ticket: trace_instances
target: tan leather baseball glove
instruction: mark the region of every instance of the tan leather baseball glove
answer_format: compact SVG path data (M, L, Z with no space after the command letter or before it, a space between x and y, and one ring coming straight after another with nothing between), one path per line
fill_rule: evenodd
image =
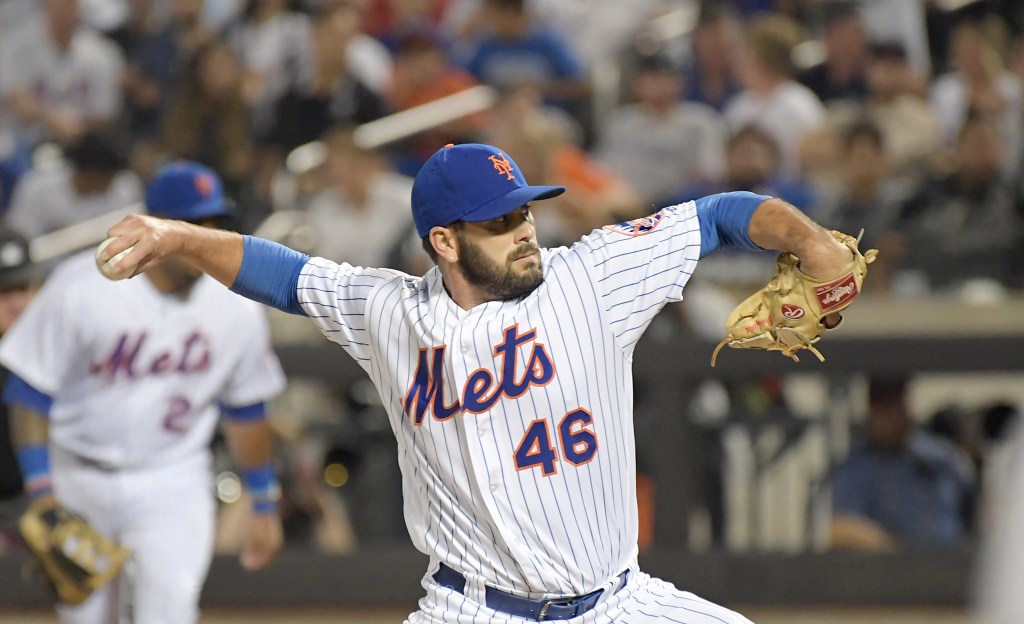
M777 270L766 286L738 305L729 315L726 322L726 338L719 343L712 356L711 365L715 366L718 353L724 345L736 348L781 351L784 355L798 362L797 351L808 348L821 362L824 358L814 345L824 331L836 326L826 327L825 318L848 307L859 294L867 271L867 265L875 260L878 251L873 249L862 254L858 249L859 239L833 230L833 236L850 249L852 255L849 267L839 275L826 280L817 280L809 277L800 270L798 257L785 251L777 259Z
M95 531L82 517L67 510L51 499L39 499L20 518L19 526L20 532L62 602L75 605L83 603L92 592L115 578L129 555L130 551Z

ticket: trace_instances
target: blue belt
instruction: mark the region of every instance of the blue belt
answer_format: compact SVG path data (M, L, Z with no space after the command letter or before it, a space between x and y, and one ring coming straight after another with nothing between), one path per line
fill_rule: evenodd
M584 595L544 600L535 600L517 596L486 586L485 591L485 604L489 608L519 617L537 621L566 620L584 614L595 607L604 590L599 589ZM466 580L463 575L442 563L437 573L433 575L434 580L440 585L462 594L465 593ZM619 575L619 583L612 593L616 593L626 585L629 569Z

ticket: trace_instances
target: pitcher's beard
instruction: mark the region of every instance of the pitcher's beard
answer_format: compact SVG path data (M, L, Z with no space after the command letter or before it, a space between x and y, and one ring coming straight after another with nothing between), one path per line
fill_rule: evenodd
M539 252L536 256L535 265L517 273L513 266L514 259L523 254L538 249L535 245L527 243L516 248L510 255L504 267L487 256L480 247L459 236L460 254L458 265L468 282L479 288L496 300L508 300L520 298L533 292L543 281Z

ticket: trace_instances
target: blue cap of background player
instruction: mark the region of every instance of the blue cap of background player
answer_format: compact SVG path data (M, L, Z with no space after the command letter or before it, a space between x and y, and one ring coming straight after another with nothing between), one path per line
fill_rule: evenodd
M211 219L222 219L232 216L232 209L224 196L222 184L218 176L210 169L198 163L186 161L182 161L165 166L158 171L147 187L145 201L147 211L150 215L193 222Z
M416 177L412 191L412 208L414 221L420 238L426 237L434 226L446 226L456 221L480 222L500 217L532 201L551 198L563 193L566 189L561 186L532 186L528 184L515 162L496 147L480 144L449 144L434 154L422 167Z

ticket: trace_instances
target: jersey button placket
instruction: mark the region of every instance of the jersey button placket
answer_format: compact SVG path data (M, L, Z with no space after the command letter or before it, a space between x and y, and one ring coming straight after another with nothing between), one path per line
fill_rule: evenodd
M491 430L490 422L491 410L478 413L463 412L459 417L463 419L465 440L470 459L469 474L483 495L482 499L492 523L503 533L505 523L494 501L494 496L503 486L503 479L499 463L502 459L490 451L487 436ZM459 371L458 386L462 390L468 380L460 375L465 371L470 372L483 367L493 369L494 364L487 355L481 362L477 356L488 351L474 349L472 345L484 343L488 340L485 329L481 328L481 336L474 335L474 326L468 323L469 319L465 319L456 327L452 337L453 353L453 364L458 361L453 368Z
M471 464L467 467L470 471L471 478L475 480L482 491L494 493L499 487L499 480L493 472L486 469L487 463L484 452L476 438L481 438L486 430L484 426L478 426L481 419L485 419L488 413L473 414L464 412L458 416L463 419L464 431ZM468 318L461 321L455 328L450 342L454 347L451 357L453 380L457 389L464 388L467 381L462 375L462 371L472 371L479 368L479 363L473 361L471 344L473 335ZM475 429L478 436L471 436Z

